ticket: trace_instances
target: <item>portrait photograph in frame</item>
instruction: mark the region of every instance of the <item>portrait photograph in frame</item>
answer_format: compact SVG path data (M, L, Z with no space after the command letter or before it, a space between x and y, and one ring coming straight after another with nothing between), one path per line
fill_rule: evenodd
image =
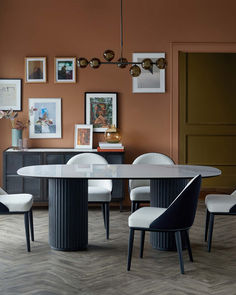
M5 110L21 111L21 107L22 87L22 80L20 79L0 79L0 110L7 111Z
M55 83L76 83L76 58L74 57L55 57L54 62L54 71Z
M109 126L114 125L117 127L117 93L113 92L112 93L104 92L99 93L91 92L85 92L85 124L93 124L93 132L104 132Z
M141 70L141 74L138 77L132 78L133 88L133 93L164 93L165 91L165 69L161 69L161 70L155 65L153 65L152 73L148 70L143 69L141 65L140 66ZM154 63L159 58L165 58L165 53L133 53L133 62L141 62L146 58L150 58Z
M30 121L29 130L29 138L61 138L61 98L29 98L29 117Z
M75 127L75 135L74 148L77 149L92 149L93 137L93 127L92 125L80 124L76 124Z
M25 82L28 83L46 83L47 79L46 66L46 57L26 57L25 60Z

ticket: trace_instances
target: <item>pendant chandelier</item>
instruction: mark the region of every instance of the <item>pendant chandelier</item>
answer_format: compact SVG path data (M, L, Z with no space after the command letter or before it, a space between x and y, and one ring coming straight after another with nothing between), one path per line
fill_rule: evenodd
M153 73L153 67L155 66L160 69L165 69L167 64L166 59L164 58L158 58L154 63L150 58L146 58L139 62L132 62L128 61L124 56L123 58L123 0L120 0L120 56L118 60L117 61L113 61L115 54L113 50L108 49L104 51L103 56L106 61L99 61L101 60L95 57L93 58L89 61L85 58L81 57L77 59L77 66L81 68L86 68L89 64L92 69L97 69L102 65L117 65L120 69L125 68L129 65L131 65L129 71L132 77L137 77L141 74L141 70L140 65L143 69L148 70L152 73Z

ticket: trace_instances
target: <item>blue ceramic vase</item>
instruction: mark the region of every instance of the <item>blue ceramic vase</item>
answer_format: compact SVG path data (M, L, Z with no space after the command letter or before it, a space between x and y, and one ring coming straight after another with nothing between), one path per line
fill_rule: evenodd
M13 128L12 131L12 148L17 149L19 144L19 140L22 140L22 130L16 129Z

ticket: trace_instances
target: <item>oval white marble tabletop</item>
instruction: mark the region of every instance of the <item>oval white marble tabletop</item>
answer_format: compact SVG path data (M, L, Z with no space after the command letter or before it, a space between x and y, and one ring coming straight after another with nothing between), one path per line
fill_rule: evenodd
M220 175L221 171L216 168L207 166L185 165L161 165L139 164L135 165L129 164L114 165L114 164L103 165L99 164L81 165L76 164L74 165L46 165L28 166L21 168L17 171L18 175L29 177L52 178L72 178L95 179L129 179L127 178L139 179L178 178L191 178L199 174L203 177L211 177Z

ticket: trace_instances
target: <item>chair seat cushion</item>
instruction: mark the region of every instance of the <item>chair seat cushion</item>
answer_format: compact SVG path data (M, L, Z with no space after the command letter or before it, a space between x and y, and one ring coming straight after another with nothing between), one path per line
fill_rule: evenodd
M9 210L9 212L25 212L30 210L32 206L33 202L33 196L30 194L8 194L4 195L0 195L0 202L6 206Z
M111 191L108 189L104 187L94 186L89 186L88 189L88 202L110 202L111 200Z
M229 212L232 207L236 204L236 197L232 195L220 194L210 194L206 196L205 203L207 208L209 212L216 213L225 213Z
M161 215L166 211L166 208L148 207L144 207L137 210L129 216L128 223L129 227L148 228L149 228L151 223L157 218Z
M130 193L130 200L133 201L150 201L150 186L140 186L142 187L137 187L131 190Z

